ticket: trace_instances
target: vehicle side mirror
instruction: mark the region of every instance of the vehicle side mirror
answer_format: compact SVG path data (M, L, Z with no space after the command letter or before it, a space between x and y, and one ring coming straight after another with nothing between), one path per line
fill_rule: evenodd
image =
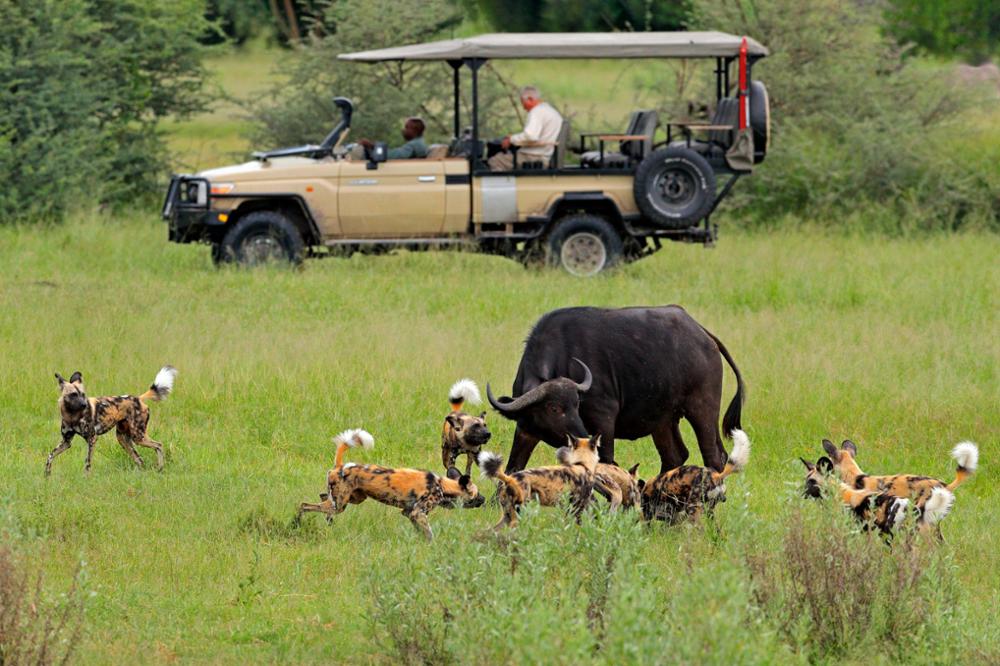
M388 149L386 142L376 142L369 151L369 159L367 167L370 171L378 168L378 164L387 161Z

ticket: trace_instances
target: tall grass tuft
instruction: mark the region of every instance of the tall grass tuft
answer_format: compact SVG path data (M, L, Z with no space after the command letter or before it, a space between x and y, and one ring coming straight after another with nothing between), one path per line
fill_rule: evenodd
M961 632L962 594L950 556L932 537L902 530L891 544L864 530L831 501L819 507L794 508L784 521L779 548L749 553L748 560L754 601L790 644L803 646L811 658L862 657L872 648L905 659L932 646L936 654L962 646L956 638Z
M5 545L0 550L0 666L16 666L27 663L40 666L68 663L78 645L83 619L83 600L79 586L80 571L75 575L68 591L55 600L47 599L43 592L43 576L40 570L33 574L26 569L23 562Z

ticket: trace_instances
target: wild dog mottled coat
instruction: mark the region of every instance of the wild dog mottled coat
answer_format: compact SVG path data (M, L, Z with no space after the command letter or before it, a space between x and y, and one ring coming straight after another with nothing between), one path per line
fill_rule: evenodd
M60 395L58 403L61 416L61 443L48 454L44 474L50 475L53 459L70 448L73 436L79 436L85 440L88 446L85 463L85 471L90 472L93 451L97 437L115 428L118 442L138 467L142 467L144 463L135 448L136 444L154 449L157 455L157 467L162 470L164 463L163 446L148 436L149 410L147 402L164 400L172 390L177 371L172 366L166 365L158 372L149 390L139 396L125 395L88 398L85 391L82 375L79 371L73 373L68 382L58 373L54 373L59 385Z
M642 489L642 510L644 520L663 520L669 523L675 523L685 518L697 519L704 510L711 511L718 502L725 501L725 480L731 474L740 472L747 464L750 452L750 440L744 431L736 429L732 433L734 445L732 454L720 473L711 468L685 465L665 472L648 482L640 482Z
M491 435L485 420L486 412L482 412L478 417L461 411L465 403L477 405L481 403L480 393L476 383L469 379L462 379L454 384L449 391L449 401L452 411L445 418L441 437L442 462L446 471L455 468L459 455L467 455L465 475L469 476L473 464L484 446L490 439Z
M484 451L479 456L480 467L485 475L497 481L497 495L504 515L494 529L517 526L519 509L527 502L534 500L545 506L556 506L564 494L569 494L574 515L578 518L589 504L594 487L600 437L571 439L570 446L560 450L559 459L562 464L524 470L508 475L501 470L503 460L499 455Z
M333 439L337 447L334 467L329 472L327 478L327 493L321 495L321 504L303 503L299 506L298 519L305 512L314 511L324 513L329 523L335 515L344 512L349 504L359 504L370 498L381 503L401 509L403 515L409 519L415 527L429 539L433 537L427 515L445 499L458 500L475 500L480 494L467 475L456 478L442 478L429 471L405 468L394 468L342 461L346 450L353 447L374 448L374 438L362 429L344 431Z
M957 464L956 477L949 485L940 480L925 476L902 474L877 476L865 474L856 462L857 446L851 440L844 440L839 449L829 440L823 439L823 445L834 471L843 483L852 489L868 491L872 494L884 493L892 497L909 500L918 513L917 525L922 532L935 528L940 538L939 522L949 513L954 501L954 490L974 473L978 465L978 448L973 442L961 442L952 449L952 456Z

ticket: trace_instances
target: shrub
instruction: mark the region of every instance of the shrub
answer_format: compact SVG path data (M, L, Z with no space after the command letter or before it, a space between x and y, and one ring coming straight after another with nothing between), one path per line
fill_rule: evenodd
M46 665L67 663L77 647L83 620L83 605L79 587L79 570L68 592L57 600L47 599L42 590L43 577L40 571L34 575L27 574L18 558L5 546L0 548L0 664L11 666L22 664Z
M1000 202L995 195L1000 183L990 155L977 156L957 147L948 131L980 100L976 91L950 84L938 69L902 58L901 50L879 30L885 20L875 5L847 0L820 0L804 3L793 0L704 0L696 5L695 20L699 26L753 36L767 45L773 54L755 67L754 74L769 85L773 115L773 138L767 161L738 190L733 204L754 222L762 225L789 213L800 213L838 223L849 212L889 206L896 213L889 218L894 231L923 228L949 230L969 226L1000 228Z
M67 210L97 202L117 203L154 190L165 166L166 148L155 127L158 120L166 115L191 113L202 105L201 48L196 41L206 27L201 0L183 0L167 3L148 3L141 0L13 0L0 4L0 124L0 221L60 218Z
M754 600L791 645L802 645L811 658L862 657L875 651L905 660L920 654L934 654L936 662L945 659L948 650L962 649L962 640L956 640L962 611L961 592L950 556L930 539L910 532L900 532L891 547L874 533L861 531L859 525L833 501L791 510L784 524L780 549L752 551L748 556Z

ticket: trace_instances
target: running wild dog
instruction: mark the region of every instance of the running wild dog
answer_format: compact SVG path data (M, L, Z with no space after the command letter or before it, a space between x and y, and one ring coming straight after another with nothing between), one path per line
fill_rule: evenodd
M865 532L875 527L885 536L890 538L905 518L910 499L894 497L888 493L864 489L856 489L832 477L833 465L828 457L823 456L815 463L800 458L806 469L805 487L803 493L803 497L819 499L835 489L842 503L863 525Z
M973 443L967 441L957 444L952 451L952 456L957 465L956 478L949 484L930 477L906 474L886 475L866 475L856 463L857 445L846 439L839 449L829 440L823 439L823 448L829 456L833 470L844 484L856 490L869 491L873 494L884 493L892 497L909 500L918 512L917 525L921 531L936 530L937 536L941 538L939 522L949 513L954 502L954 490L974 473L978 465L979 448Z
M466 501L476 499L480 493L467 475L456 478L442 478L431 472L422 470L343 462L344 455L348 448L360 447L368 449L374 448L374 438L364 429L345 430L332 440L337 445L334 468L329 471L327 479L327 493L321 494L321 504L301 503L296 520L305 512L314 511L324 513L329 523L334 516L345 511L349 504L359 504L370 498L378 502L398 508L428 540L433 537L427 515L445 499Z
M493 530L517 526L519 509L528 501L537 500L542 506L556 506L565 493L569 493L574 514L578 519L589 504L594 487L600 437L569 439L570 445L559 450L558 457L561 464L524 470L508 475L501 468L503 460L499 455L486 451L479 454L479 463L484 475L497 481L497 495L504 515Z
M135 448L135 444L154 449L157 455L157 469L162 470L164 463L163 445L148 436L149 409L146 403L164 400L172 390L177 371L172 366L166 365L158 372L149 390L138 396L126 395L92 398L87 398L81 372L74 372L68 381L55 372L60 391L59 405L61 416L61 444L50 452L45 467L45 475L50 475L53 459L70 448L73 437L78 435L86 441L88 446L85 463L85 471L90 472L93 451L97 437L115 428L118 441L137 466L142 467L144 463Z
M482 403L478 386L470 379L462 379L454 384L449 391L449 401L452 411L445 417L441 438L442 462L446 471L455 468L458 457L463 454L467 456L465 475L470 475L472 466L485 444L490 440L491 434L486 424L485 411L477 417L463 412L462 408L465 403L476 405Z
M648 482L639 481L642 491L642 511L644 520L663 520L669 523L675 523L686 517L696 519L705 511L711 511L717 503L725 501L725 480L729 475L742 471L748 462L750 453L750 440L744 431L738 429L731 432L734 445L731 455L720 473L710 468L686 465L665 472Z

